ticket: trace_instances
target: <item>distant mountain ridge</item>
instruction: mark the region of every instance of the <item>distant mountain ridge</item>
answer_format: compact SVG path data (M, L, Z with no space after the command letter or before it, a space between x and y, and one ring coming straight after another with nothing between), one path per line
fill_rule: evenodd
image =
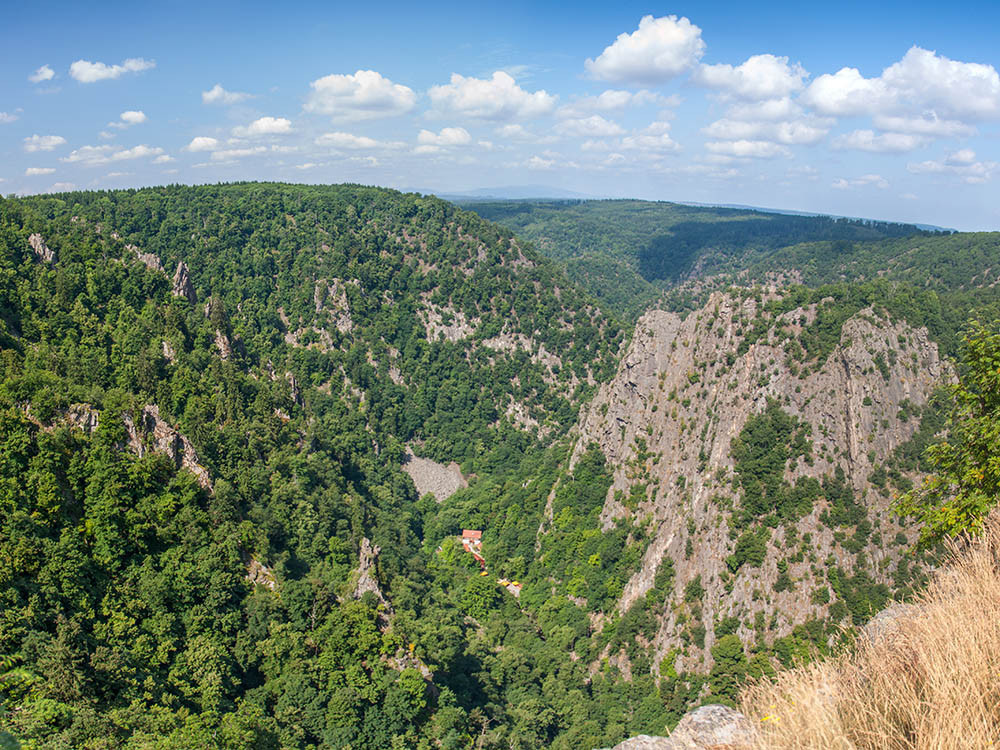
M591 195L567 189L540 185L514 185L486 188L477 188L464 191L454 191L448 190L442 191L421 189L413 191L425 194L432 194L444 199L460 204L468 201L485 200L533 200L546 199L569 200L588 200L601 199L600 196Z
M483 216L503 224L535 244L541 252L564 263L568 274L618 315L630 320L652 305L676 308L702 302L708 289L763 281L776 274L814 284L881 278L913 278L922 274L931 280L944 270L936 260L948 254L959 267L948 273L953 280L943 286L952 290L984 271L1000 267L1000 233L938 232L912 225L757 210L639 201L606 200L598 201L497 201L463 204Z
M692 202L688 201L674 201L679 204L698 207L715 208L727 208L777 214L845 219L873 223L896 223L887 220L810 211L805 211L765 207L743 204ZM916 228L925 231L953 233L959 230L929 224L911 223ZM908 225L910 222L901 222Z

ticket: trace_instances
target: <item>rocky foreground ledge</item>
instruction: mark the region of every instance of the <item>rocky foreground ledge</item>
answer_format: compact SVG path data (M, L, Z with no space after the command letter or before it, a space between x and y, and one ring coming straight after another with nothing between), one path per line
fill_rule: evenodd
M686 714L668 737L658 737L643 735L627 739L610 750L746 750L752 746L752 732L749 721L743 714L731 708L720 705L704 705Z

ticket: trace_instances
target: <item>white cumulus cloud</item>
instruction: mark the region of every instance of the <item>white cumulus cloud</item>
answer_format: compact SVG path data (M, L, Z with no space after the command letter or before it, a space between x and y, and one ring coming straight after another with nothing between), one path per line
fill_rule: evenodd
M626 132L620 125L597 114L587 117L565 120L559 123L555 128L557 132L566 135L594 138L595 137L609 137L621 135Z
M623 137L619 141L612 143L589 140L581 146L581 150L588 152L595 152L610 151L613 145L617 149L643 152L647 156L658 158L667 153L678 151L680 147L670 136L671 123L664 120L656 120L641 130ZM621 157L620 153L611 155Z
M382 142L368 136L361 136L339 131L324 134L315 139L315 144L319 146L326 146L336 148L354 150L393 149L399 148L404 144L397 142Z
M650 152L672 152L678 150L679 146L667 133L651 134L653 133L641 133L636 135L627 136L621 139L621 147L624 149L633 149Z
M253 97L250 93L226 91L218 82L212 88L207 91L203 91L201 95L203 103L208 104L212 104L233 105Z
M226 149L215 151L211 154L211 160L216 162L233 161L248 156L259 155L268 152L268 148L264 146L242 148Z
M542 136L526 129L522 124L512 123L497 127L495 131L498 136L505 139L513 141L519 141L527 143L548 143L558 139L550 135Z
M146 122L147 116L141 111L130 110L121 113L119 121L109 122L107 127L120 129L124 129L133 125L140 124ZM112 137L110 133L101 133L102 137Z
M712 154L740 158L758 158L762 159L775 158L781 156L789 156L790 152L783 146L769 141L743 139L731 141L718 141L708 142L704 145Z
M981 184L991 180L1000 167L1000 163L992 161L978 161L976 153L970 149L962 149L950 154L942 160L930 160L917 163L911 163L906 166L909 172L916 174L934 174L949 175L957 177L968 184Z
M163 149L142 144L128 149L117 149L112 145L92 146L84 146L71 152L68 156L59 160L68 163L79 163L89 166L101 165L120 161L159 156L163 153Z
M966 148L952 153L945 159L945 163L952 166L970 165L976 161L976 153L971 149Z
M467 130L461 127L445 127L438 134L423 128L419 133L417 139L419 144L423 145L438 146L443 147L465 145L471 143L471 137Z
M44 82L54 78L55 74L51 67L46 64L40 67L32 74L28 78L29 82L36 83Z
M988 119L1000 116L1000 75L992 65L956 61L914 45L901 60L886 68L877 78L866 78L855 68L844 68L833 74L825 74L815 79L802 94L803 101L819 112L835 116L921 114L929 112L945 120Z
M412 110L416 102L416 94L409 87L394 83L374 70L359 70L351 75L332 74L313 81L310 85L312 90L306 100L304 108L307 112L328 115L335 121L353 121L400 115Z
M52 151L57 147L66 144L66 138L56 135L41 135L35 134L31 136L23 139L23 148L25 152Z
M428 92L432 102L438 113L452 113L476 118L496 120L529 119L550 113L554 109L557 97L542 90L531 92L523 90L507 72L495 71L490 79L478 79L453 73L449 84L433 86Z
M40 167L30 167L25 170L25 176L39 176L52 174L56 171L54 168Z
M536 155L528 159L525 164L530 169L543 171L552 169L556 163L554 159L548 159Z
M140 58L131 58L125 60L122 64L108 65L102 62L93 62L81 59L72 63L70 67L70 75L76 80L83 83L92 83L103 80L116 79L127 73L141 72L155 67L155 61L151 61Z
M960 121L941 119L935 112L931 111L917 116L902 116L876 115L873 120L874 125L881 130L899 133L908 133L938 137L964 137L976 134L977 129Z
M291 121L285 118L278 118L266 116L255 120L247 126L239 126L232 129L232 135L239 137L251 137L269 135L278 135L292 133L292 125Z
M15 121L19 118L16 114L10 113L4 111L0 111L0 124L5 124L10 123Z
M888 189L889 183L883 176L876 174L867 174L858 178L850 180L842 178L835 179L831 185L834 189L844 190L856 187L860 187L873 186L880 189Z
M667 107L672 107L681 104L678 96L662 96L645 89L634 92L630 92L625 90L609 89L596 96L586 96L578 98L561 107L556 114L560 117L567 118L580 118L596 112L605 112L620 111L631 106L639 106L647 104L656 104Z
M780 57L770 54L753 55L738 67L727 64L702 65L697 68L694 74L694 80L705 86L721 90L734 96L749 100L778 99L800 90L808 73L798 62L791 66L787 57Z
M205 136L198 136L193 138L189 144L184 149L190 152L198 152L211 151L217 149L220 143L217 138Z
M872 114L886 107L891 101L892 96L882 79L865 79L856 68L844 68L834 74L824 74L815 79L802 95L802 100L811 107L822 114L841 116Z
M637 30L630 34L623 33L596 58L586 60L585 67L592 76L600 80L645 84L655 84L662 83L692 68L701 58L705 49L705 44L701 37L701 29L686 18L674 15L655 18L650 14L641 19Z
M377 140L367 136L360 136L344 132L331 132L320 136L315 140L316 145L325 146L332 146L337 148L360 149L371 149L376 148L380 145Z
M832 124L829 120L803 118L799 119L775 122L771 121L749 121L727 118L723 118L712 123L702 131L711 138L722 140L766 140L787 145L812 145L823 139L829 131Z
M736 103L728 109L728 117L738 120L749 121L771 121L788 120L799 116L803 113L803 109L789 97L784 97L769 99L757 102L746 102Z
M835 138L832 144L836 149L855 150L880 153L901 153L911 151L926 145L929 141L928 137L909 133L885 133L877 134L871 130L856 130L849 133Z
M143 111L125 111L120 116L120 120L130 125L139 124L145 122L147 118Z

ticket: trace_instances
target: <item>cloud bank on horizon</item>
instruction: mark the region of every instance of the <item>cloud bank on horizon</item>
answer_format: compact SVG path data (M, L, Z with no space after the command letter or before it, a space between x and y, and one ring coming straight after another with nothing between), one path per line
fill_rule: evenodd
M193 83L191 73L170 75L186 61L165 56L73 59L58 65L56 49L18 70L3 67L24 88L5 92L1 102L15 104L0 112L0 145L7 157L0 171L5 187L19 192L238 179L349 181L454 191L482 186L540 182L588 194L743 203L860 214L867 206L888 218L932 221L960 226L998 226L999 210L978 219L947 204L947 198L995 205L1000 113L1000 74L990 62L954 59L914 43L878 72L857 65L817 71L779 50L761 50L733 60L715 52L695 17L646 14L631 28L607 28L606 45L576 59L562 59L558 76L532 60L488 69L473 55L467 66L435 81L408 69L359 67L283 76L280 86L251 88L205 65ZM70 99L63 119L35 119L32 109L42 101L47 112L58 111L60 98ZM185 104L179 111L161 107L158 88L166 86ZM128 108L109 90L127 85ZM89 117L73 118L82 101ZM131 172L106 171L127 162ZM87 121L104 123L87 132Z

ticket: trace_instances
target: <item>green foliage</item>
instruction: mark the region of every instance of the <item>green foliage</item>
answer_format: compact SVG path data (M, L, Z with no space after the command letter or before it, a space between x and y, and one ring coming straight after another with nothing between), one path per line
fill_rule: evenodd
M735 707L739 689L746 678L749 668L743 645L739 637L734 634L727 634L720 637L711 649L711 653L714 663L709 675L709 683L712 695L712 701Z
M700 574L696 576L685 585L684 596L685 603L694 603L699 602L705 593Z
M1000 325L986 326L975 322L963 338L963 360L959 383L950 388L953 407L947 426L947 439L926 448L926 455L935 472L920 487L902 496L896 505L897 513L912 517L921 524L921 541L926 544L963 533L980 534L986 516L1000 499L1000 452L996 449L1000 439L1000 334L997 330Z
M492 747L515 735L534 747L553 745L576 705L600 719L593 745L619 741L612 707L630 700L615 683L593 695L583 666L563 671L567 650L590 634L586 614L572 603L535 613L545 632L490 578L471 573L465 552L438 562L436 546L467 524L491 529L486 551L511 577L529 573L540 517L562 456L501 416L514 399L558 439L588 391L570 382L607 377L621 333L555 269L500 229L440 201L354 186L312 187L243 184L0 199L0 708L7 741L33 747L213 747L308 748L469 747L483 728ZM459 460L480 479L468 494L481 516L417 498L400 467L404 440L439 458ZM392 617L373 594L352 596L361 537L382 548L373 574L395 608ZM483 348L483 339L503 333L528 336L561 358L561 367L549 371L528 353ZM446 317L474 322L473 332L459 341L429 340L419 305L426 299ZM155 437L189 455L173 457L154 449L147 404L188 439ZM623 531L597 547L607 559L629 568L640 552ZM202 305L171 295L170 272L184 260ZM37 231L58 254L51 266L36 259L26 238ZM160 258L168 273L140 264L128 243ZM595 583L612 602L627 576L617 572L613 584ZM578 488L588 525L599 499ZM416 659L433 669L437 690L429 690ZM194 460L213 480L207 488L188 469ZM233 351L223 359L217 337L225 335ZM663 720L648 709L636 722Z
M587 600L589 608L595 611L608 611L614 606L629 576L638 564L646 543L638 531L621 518L610 531L602 531L599 516L612 481L603 453L593 445L579 460L571 475L564 478L558 486L552 506L552 527L541 539L540 557L541 567L539 571L557 582L557 591Z
M756 529L747 529L738 537L733 554L725 560L730 572L735 573L745 564L755 567L760 567L765 559L771 534L767 526Z
M745 520L762 517L770 513L777 513L783 520L794 520L808 513L812 506L808 494L793 492L784 479L784 471L789 462L811 455L811 445L808 439L809 427L783 411L777 401L770 399L764 412L750 416L738 437L733 440L731 449L736 473L743 491L742 509Z
M478 575L471 575L466 583L461 600L461 609L470 616L480 620L486 618L488 614L500 604L501 596L496 584L491 578Z

